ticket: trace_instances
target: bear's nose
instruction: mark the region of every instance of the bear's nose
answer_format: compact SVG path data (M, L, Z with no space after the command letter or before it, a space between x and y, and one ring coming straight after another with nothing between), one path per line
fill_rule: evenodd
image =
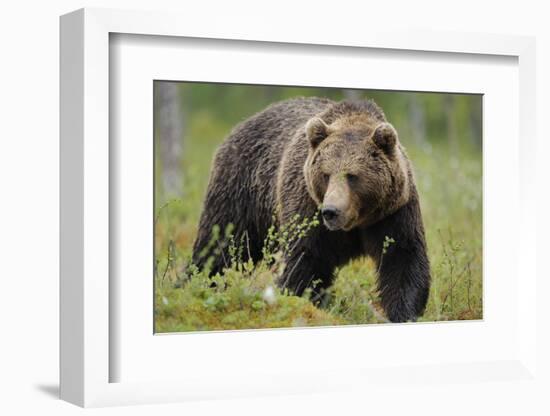
M321 213L323 217L326 221L331 221L335 219L339 214L339 211L333 206L325 206L321 211Z

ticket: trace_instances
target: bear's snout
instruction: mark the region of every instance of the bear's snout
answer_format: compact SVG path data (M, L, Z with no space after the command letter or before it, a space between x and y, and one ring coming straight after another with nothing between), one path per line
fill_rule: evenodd
M331 205L325 205L321 210L321 215L323 219L323 222L327 229L331 231L335 231L343 228L343 222L344 216L341 210L336 207L337 206Z
M327 191L323 199L321 214L324 223L327 228L332 231L345 228L350 221L352 215L350 211L351 205L349 188L346 183L338 179L338 175L333 175L330 179Z
M339 211L336 207L332 206L327 206L323 208L321 212L322 216L325 221L330 222L336 219L339 215Z

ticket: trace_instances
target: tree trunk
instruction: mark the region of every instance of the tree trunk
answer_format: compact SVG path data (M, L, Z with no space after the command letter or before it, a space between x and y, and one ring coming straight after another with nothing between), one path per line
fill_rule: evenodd
M156 82L157 118L157 132L159 140L159 147L161 166L160 172L162 187L162 193L164 201L176 197L181 197L183 177L181 170L181 166L183 145L183 126L182 113L180 108L178 83L170 82Z
M427 137L426 120L425 112L423 103L419 99L416 93L409 94L408 107L409 105L409 112L408 112L412 138L413 142L418 145L425 145L427 141Z
M449 94L445 94L444 99L444 110L446 118L447 134L451 152L455 156L458 149L458 136L456 118L455 109L456 111L456 99L453 95Z

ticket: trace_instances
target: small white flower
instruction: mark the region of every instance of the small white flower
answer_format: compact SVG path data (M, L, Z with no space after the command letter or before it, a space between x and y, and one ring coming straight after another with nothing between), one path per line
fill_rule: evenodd
M272 286L267 286L269 287L266 287L263 293L263 299L267 304L272 305L277 302L276 301L276 297L275 292Z
M162 299L162 301L164 305L168 305L169 302L167 298L163 296Z

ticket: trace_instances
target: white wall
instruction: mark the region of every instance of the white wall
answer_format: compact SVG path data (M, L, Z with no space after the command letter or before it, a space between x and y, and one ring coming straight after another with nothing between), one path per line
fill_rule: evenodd
M58 16L81 7L114 7L119 8L180 10L195 14L207 24L209 13L234 14L249 14L251 19L279 19L283 31L285 25L296 24L305 19L314 19L329 30L337 30L338 25L368 25L370 21L384 19L410 27L431 27L435 29L537 35L538 73L539 190L547 195L541 197L539 214L548 211L549 163L541 163L550 155L549 130L545 122L550 110L546 97L550 91L550 33L545 1L419 1L357 1L307 2L273 0L268 3L257 1L248 6L242 1L234 0L216 3L204 0L195 2L151 0L72 1L64 0L37 1L14 0L3 2L0 14L1 47L0 78L0 171L2 198L0 206L0 249L2 290L0 294L1 337L0 350L0 414L70 414L80 412L78 408L56 400L58 369L58 68ZM170 405L151 407L104 409L96 411L101 414L145 414L164 411L183 414L273 414L307 412L323 414L392 413L491 414L542 414L543 410L533 399L542 393L503 384L491 386L489 395L469 386L457 385L451 390L436 385L421 408L410 407L414 397L418 403L420 393L413 390L405 397L395 398L390 390L384 397L350 397L343 393L320 397L293 397ZM539 223L539 249L545 255L549 245L540 235L550 232L548 219ZM538 292L550 294L548 282L543 281ZM548 305L542 304L539 309L545 317L550 317ZM542 334L545 350L549 352L548 334ZM548 360L543 353L541 358L548 374Z

